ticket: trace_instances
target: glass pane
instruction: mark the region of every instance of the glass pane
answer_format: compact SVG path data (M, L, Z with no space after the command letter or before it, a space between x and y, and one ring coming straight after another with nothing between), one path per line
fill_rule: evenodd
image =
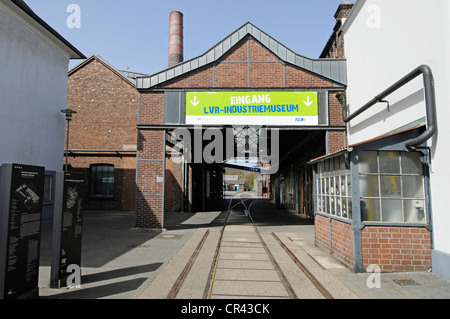
M113 196L114 182L114 166L110 165L92 165L91 168L91 195L96 196Z
M382 197L401 197L401 189L400 176L380 176L381 194Z
M351 175L347 175L347 195L350 196L352 195L351 180Z
M382 199L382 221L385 222L402 222L402 201L400 200Z
M425 217L425 204L424 200L404 200L405 220L405 222L412 223L424 223L426 222Z
M403 189L404 197L407 198L424 198L423 185L423 180L422 176L403 176Z
M375 151L363 151L359 153L359 163L358 165L360 174L361 173L378 173L377 152Z
M346 176L341 176L340 179L340 192L341 196L347 196L346 185Z
M340 189L340 176L336 176L335 179L335 193L336 195L340 195L341 194Z
M341 216L342 208L342 199L340 197L336 197L336 214L337 216Z
M421 160L421 154L416 152L411 153L407 153L403 152L402 154L401 152L401 159L402 173L405 174L414 174L423 175L423 168Z
M380 204L378 199L361 199L361 204L360 202L361 210L361 217L363 221L380 221Z
M321 205L321 212L326 212L326 207L325 202L326 198L323 196L322 195L320 200L321 202L320 207Z
M335 205L335 198L334 196L330 196L330 211L332 215L335 215L336 214Z
M361 196L366 197L378 197L379 195L378 176L366 175L360 175L359 178L359 182L360 192Z
M334 195L335 191L334 184L334 177L331 177L330 180L330 194L333 195Z
M399 174L400 172L400 168L399 153L397 152L380 152L380 172L383 173L394 173Z
M347 204L348 210L348 214L347 218L352 219L352 199L350 198L348 198L348 206Z
M348 215L347 200L346 198L342 198L342 217L347 218Z
M107 186L107 195L109 196L113 196L113 185L115 184L111 183L108 183Z
M330 201L329 196L326 196L325 199L326 208L324 209L326 209L325 212L330 213Z

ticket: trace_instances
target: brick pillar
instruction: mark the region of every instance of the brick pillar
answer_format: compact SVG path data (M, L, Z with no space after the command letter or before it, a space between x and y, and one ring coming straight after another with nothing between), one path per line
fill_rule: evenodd
M342 106L335 94L339 93L330 91L328 95L329 119L329 126L345 126L342 116ZM327 136L328 153L332 153L337 151L345 147L346 148L345 131L328 131Z
M164 202L165 158L165 131L160 129L159 130L147 129L139 129L138 136L138 154L136 172L136 212L135 227L142 228L160 228L164 227ZM150 124L161 125L164 121L164 93L146 93L141 95L140 114L140 124Z

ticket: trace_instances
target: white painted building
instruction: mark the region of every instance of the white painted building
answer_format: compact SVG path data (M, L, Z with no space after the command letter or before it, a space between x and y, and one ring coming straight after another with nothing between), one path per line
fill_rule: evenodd
M436 124L437 131L426 138L421 148L397 150L403 159L413 151L423 152L424 174L424 198L415 197L414 205L417 213L418 209L425 210L425 219L415 218L413 222L426 224L431 234L431 263L433 272L450 279L450 207L447 201L450 172L450 126L448 122L450 114L450 1L446 0L425 1L421 0L357 0L343 27L348 75L347 103L348 107L347 115L351 115L376 97L390 86L413 70L422 65L428 66L434 78ZM359 115L348 121L348 145L362 146L374 139L382 143L372 145L388 148L387 142L402 145L408 137L401 137L409 132L429 130L433 115L427 112L427 93L423 86L427 80L421 72L415 79L396 89ZM361 202L366 199L363 188L368 186L361 181L361 164L359 170L360 181L359 186ZM403 181L401 189L403 193L411 184ZM403 197L403 208L406 214L406 199ZM386 204L389 209L390 215L395 209ZM379 224L383 224L383 220L376 220ZM379 181L384 178L381 173ZM368 180L368 174L363 177Z
M45 167L46 172L44 200L44 213L50 210L53 203L54 177L55 171L62 171L64 162L65 128L65 115L60 111L66 108L67 89L68 77L67 72L70 59L82 59L86 57L39 17L21 0L1 0L0 5L0 166L4 163L15 163Z
M59 111L66 108L67 86L67 74L69 59L80 59L85 58L82 54L42 20L22 1L17 0L0 1L0 163L18 163L31 165L44 166L48 171L63 170L65 131L65 116Z

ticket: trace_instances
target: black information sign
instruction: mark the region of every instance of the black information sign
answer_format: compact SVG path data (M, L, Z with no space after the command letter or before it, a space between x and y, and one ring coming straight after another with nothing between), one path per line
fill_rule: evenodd
M71 264L81 268L82 232L82 224L83 220L82 211L82 206L84 191L84 185L85 179L84 174L69 172L65 172L64 177L62 196L62 209L57 207L54 214L53 243L55 249L52 258L51 287L56 288L60 285L60 281L64 278L68 277L72 272L67 269Z
M1 293L0 297L4 299L15 299L31 293L38 293L38 284L41 226L45 168L18 164L3 164L2 169L1 189L2 195L1 200L4 201L1 208L1 251L0 261L1 265L0 282Z

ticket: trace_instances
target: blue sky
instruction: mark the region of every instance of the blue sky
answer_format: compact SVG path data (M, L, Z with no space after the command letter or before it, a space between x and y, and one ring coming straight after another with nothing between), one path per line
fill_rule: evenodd
M98 54L119 69L151 74L167 68L169 21L170 11L181 11L184 16L184 57L186 61L203 53L248 21L264 31L297 53L312 58L318 57L332 32L335 23L334 14L338 6L343 0L231 0L224 1L204 0L132 0L128 1L94 0L24 0L28 5L44 20L71 43L87 56ZM80 28L69 28L66 21L73 12L66 12L69 4L77 4L81 10L80 19ZM71 61L71 67L81 61Z

